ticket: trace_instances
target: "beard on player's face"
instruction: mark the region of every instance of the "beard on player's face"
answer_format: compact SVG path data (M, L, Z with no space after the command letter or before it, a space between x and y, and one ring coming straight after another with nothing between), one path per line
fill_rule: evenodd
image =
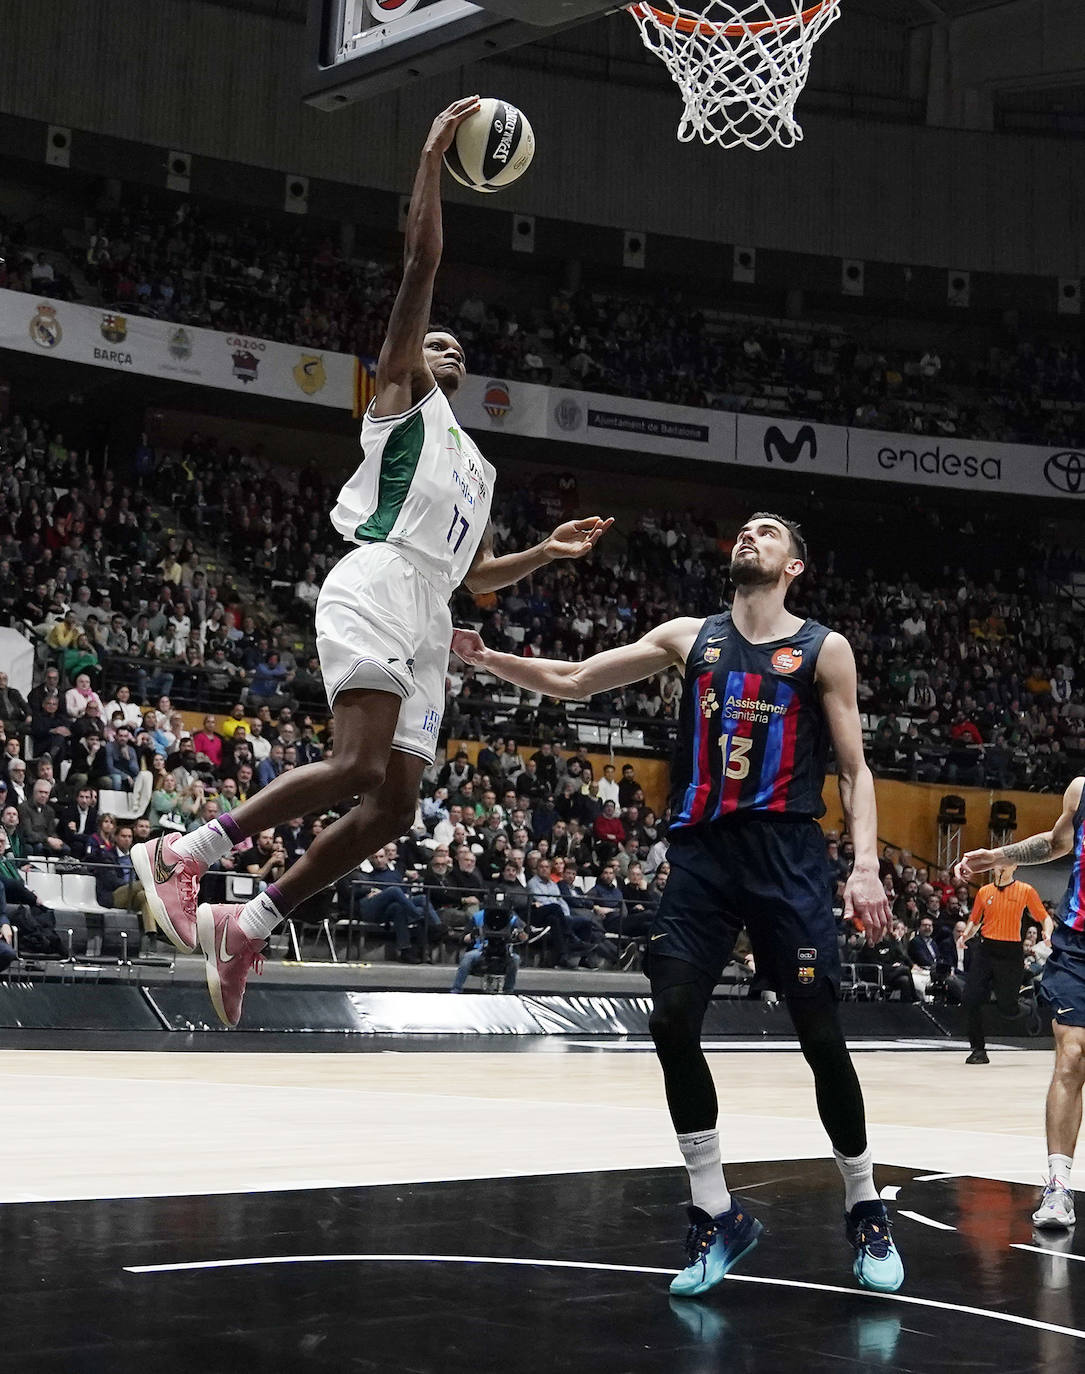
M741 537L733 551L730 564L730 575L735 586L753 587L774 585L781 577L787 561L786 552L764 545L759 546L746 537Z
M756 553L741 556L741 550L737 550L731 561L730 570L731 580L736 587L750 587L775 585L782 578L783 566L772 566L762 561L762 556Z

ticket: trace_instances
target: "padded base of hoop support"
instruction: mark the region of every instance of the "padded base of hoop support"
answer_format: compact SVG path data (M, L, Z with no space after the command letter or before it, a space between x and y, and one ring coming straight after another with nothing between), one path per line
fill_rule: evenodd
M426 1037L511 1036L648 1037L649 998L588 995L485 995L475 992L455 997L446 992L359 992L270 987L253 987L247 993L240 1031L300 1037L313 1049L312 1035L338 1041L402 1035ZM7 1032L90 1031L128 1032L187 1035L214 1032L231 1035L214 1017L203 987L179 985L89 987L50 985L0 987L0 1030ZM840 1009L846 1035L850 1041L940 1041L959 1033L953 1013L937 1007L894 1003L843 1004ZM740 998L715 998L708 1009L703 1032L707 1041L793 1042L795 1038L786 1009Z

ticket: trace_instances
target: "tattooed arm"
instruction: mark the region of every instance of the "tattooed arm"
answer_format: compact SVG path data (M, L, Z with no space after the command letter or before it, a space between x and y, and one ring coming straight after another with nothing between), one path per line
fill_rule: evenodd
M1064 794L1062 811L1051 829L1029 837L1024 840L994 849L979 849L966 853L956 866L954 872L958 881L968 881L983 871L1005 865L1029 865L1043 863L1069 853L1073 846L1075 813L1080 805L1085 778L1079 777L1071 783Z

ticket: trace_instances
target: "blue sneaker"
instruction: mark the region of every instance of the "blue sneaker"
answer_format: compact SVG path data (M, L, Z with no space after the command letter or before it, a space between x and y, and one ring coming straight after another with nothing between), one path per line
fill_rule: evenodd
M756 1246L764 1227L736 1199L728 1211L714 1218L701 1208L691 1205L687 1208L690 1224L686 1241L688 1266L674 1278L670 1285L670 1294L681 1297L693 1297L705 1293L720 1283L731 1269Z
M884 1203L879 1200L858 1202L845 1217L847 1239L857 1252L852 1270L862 1287L881 1292L896 1292L904 1282L904 1266L892 1239L890 1222Z

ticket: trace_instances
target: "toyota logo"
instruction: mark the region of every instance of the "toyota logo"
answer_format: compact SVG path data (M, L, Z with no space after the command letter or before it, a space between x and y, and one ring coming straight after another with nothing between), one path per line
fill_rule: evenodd
M1049 485L1060 491L1075 495L1079 494L1085 487L1085 453L1078 451L1064 451L1050 455L1044 466L1044 476Z

